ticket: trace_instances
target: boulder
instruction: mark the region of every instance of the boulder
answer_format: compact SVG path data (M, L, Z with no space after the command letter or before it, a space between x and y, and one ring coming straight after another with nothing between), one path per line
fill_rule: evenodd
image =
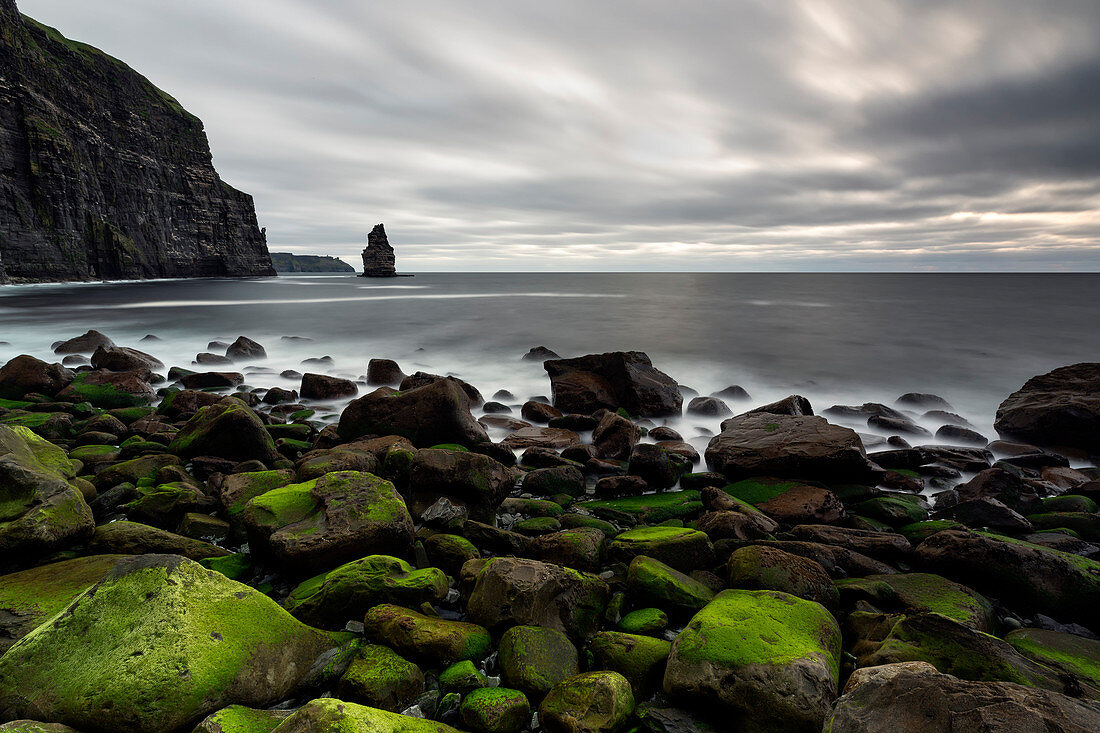
M611 411L604 411L601 415L598 423L593 432L592 440L600 457L624 460L629 458L634 447L642 437L642 430L631 421Z
M722 399L713 396L707 397L701 397L692 398L686 408L686 413L691 414L712 417L724 417L734 414L729 407Z
M649 487L656 489L665 489L670 488L676 484L680 476L679 464L670 459L669 453L663 448L654 444L636 444L630 454L627 470L628 474L641 477Z
M560 631L577 640L585 639L596 631L609 596L609 587L598 577L560 566L534 560L498 557L490 560L479 570L467 606L467 616L473 622L491 629L502 628L517 624L539 626Z
M52 396L58 393L75 378L75 373L59 364L50 364L29 355L20 355L9 360L0 369L0 399L19 400L29 393L36 393Z
M40 437L25 427L0 425L0 544L0 565L24 562L87 539L94 531L94 519L81 490L70 482L76 476L76 469L63 450Z
M244 336L240 336L231 344L226 348L226 357L232 360L237 361L259 360L267 358L267 353L263 346L257 342Z
M399 390L406 391L441 381L445 381L460 387L470 400L471 405L475 407L480 405L485 401L477 389L470 384L456 377L432 374L418 371L412 375L406 376L400 383Z
M79 374L63 389L56 395L59 400L77 403L88 402L94 406L105 409L120 408L147 405L156 398L156 393L148 382L149 371L143 368L124 372L100 371L83 372Z
M620 533L613 539L609 548L609 556L612 561L628 563L638 556L643 555L653 558L683 572L687 572L709 566L713 560L713 546L705 533L690 528L665 526L640 527Z
M118 372L145 370L151 372L165 368L163 362L149 354L132 348L108 346L100 346L93 354L90 361L92 368Z
M1036 662L1055 670L1065 679L1069 679L1067 689L1074 689L1069 694L1084 696L1094 700L1100 699L1100 640L1063 632L1037 628L1020 628L1005 635L1005 641L1023 655Z
M994 425L998 433L1007 438L1022 440L1039 446L1070 447L1100 454L1100 363L1081 363L1056 369L1046 374L1031 378L999 406Z
M341 399L358 395L358 386L351 380L314 373L305 373L302 378L300 389L300 394L303 399L324 401Z
M579 442L579 435L573 431L559 428L541 427L532 426L520 428L506 437L500 444L511 450L521 450L532 447L560 449Z
M520 690L531 700L540 701L555 684L579 673L579 659L577 649L565 634L554 629L520 625L508 629L501 638L498 653L498 659L504 683L508 686Z
M641 352L611 352L568 359L547 360L543 365L550 377L554 406L565 412L578 413L590 413L601 408L613 410L624 407L630 415L645 417L680 416L683 398L674 379L654 368L648 356Z
M481 521L492 522L497 509L516 483L516 476L512 469L487 456L477 453L439 448L418 450L413 456L408 466L406 485L411 510L418 517L443 496L467 509L471 518Z
M645 699L651 691L659 690L663 679L666 663L671 650L671 643L663 638L654 638L650 636L612 631L601 631L596 634L589 645L596 661L597 668L614 671L624 676L629 682L637 699Z
M376 645L365 645L360 649L339 681L337 692L340 699L367 705L380 709L398 712L410 706L425 689L424 675L419 667L403 658L388 647Z
M1100 563L1088 559L1019 540L977 532L949 530L931 535L917 546L916 561L920 566L1002 600L1015 609L1040 612L1065 622L1075 622L1099 628L1095 611L1100 605Z
M846 548L817 542L758 540L748 540L741 542L731 542L727 546L735 549L742 546L759 545L777 548L793 554L813 560L835 578L858 577L874 574L891 574L897 572L894 568L880 561Z
M336 645L336 637L300 624L265 595L176 555L148 555L121 559L92 589L76 598L59 617L23 639L0 658L0 709L7 715L53 720L91 731L126 730L138 733L165 733L190 730L197 720L231 703L265 707L290 693L321 652Z
M563 680L554 686L543 701L539 709L539 722L547 733L613 733L622 729L634 711L635 698L629 681L619 673L610 671L596 671L580 674Z
M96 553L128 555L161 554L169 554L180 555L196 561L214 557L230 556L230 551L201 540L186 537L161 529L132 521L113 521L96 527L87 548Z
M486 629L476 624L431 617L393 604L381 604L369 610L363 618L368 638L393 648L404 657L435 666L447 665L457 661L468 660L479 662L489 654L491 643L490 635Z
M1057 731L1061 733L1088 733L1100 729L1100 703L1078 700L1053 692L1010 683L965 681L949 675L919 671L902 670L894 674L876 675L838 699L824 727L831 733L928 733L932 731L981 731L985 733L1034 733L1038 731Z
M279 459L272 437L265 428L264 424L252 409L235 397L226 397L215 404L201 409L183 426L169 447L171 452L183 458L193 458L199 456L213 456L234 461L258 460L269 464Z
M814 412L810 402L807 398L799 395L791 395L783 399L745 412L741 415L766 414L794 416L813 416ZM721 427L725 429L725 421Z
M181 384L187 389L201 390L206 389L226 389L240 385L244 380L243 374L236 372L198 372L181 375L180 380ZM207 360L199 363L211 363Z
M800 482L769 478L755 478L742 480L724 487L723 491L751 505L777 522L784 524L798 524L807 523L820 524L836 522L844 518L846 513L843 503L833 492L820 486Z
M891 562L908 559L912 554L913 548L909 540L900 533L822 525L798 525L791 529L786 537L799 541L823 543L843 547L873 557L877 557Z
M673 643L664 678L664 689L670 696L694 703L715 703L726 708L730 729L819 732L837 692L842 636L836 622L823 606L785 593L770 591L726 590L716 596L707 606L697 613Z
M501 687L497 688L481 688L474 690L465 696L460 704L459 712L464 723L477 733L517 733L527 727L531 717L530 703L522 691Z
M372 474L352 471L341 471L327 474L307 482L277 488L250 500L242 513L254 552L264 552L297 571L322 571L364 555L384 552L405 553L413 542L413 523L404 502L391 483Z
M284 601L284 607L299 620L314 626L328 628L343 628L348 620L359 620L372 607L386 602L415 608L424 603L439 603L447 594L449 587L446 575L437 568L415 569L402 559L384 555L370 555L314 577L298 585Z
M967 587L931 573L898 573L835 581L842 601L848 606L854 606L860 601L867 601L880 610L888 612L938 613L976 630L986 633L994 633L994 617L992 605L984 596Z
M812 416L790 416L771 414L752 414L729 419L723 423L723 432L711 439L704 455L709 469L721 472L731 479L764 476L861 483L874 481L879 471L867 458L859 436L853 430L828 423L824 418Z
M730 557L726 566L728 584L731 588L778 591L819 603L834 612L838 605L838 592L829 574L817 563L812 560L771 547L755 545L736 550Z
M0 576L0 656L20 639L65 608L76 597L103 578L122 556L116 555L96 555L53 563L10 574Z
M402 372L396 361L389 359L373 358L369 360L367 370L367 383L373 385L378 385L395 386L399 385L406 375Z
M291 711L279 710L258 710L239 705L231 705L206 717L191 733L269 733L291 714Z
M711 601L715 593L709 586L655 559L642 555L634 558L630 563L627 576L627 592L630 600L637 606L653 605L673 615L685 617L695 613Z
M304 705L277 727L273 733L336 733L340 732L355 733L365 732L374 733L461 733L454 728L434 721L404 715L339 700L335 698L318 698Z
M408 391L398 392L387 387L382 387L351 402L341 414L338 431L341 438L347 442L368 435L396 435L407 438L417 447L428 447L440 444L453 443L468 446L489 441L488 435L470 412L471 400L454 380L443 379Z
M90 354L100 347L109 347L114 346L113 341L105 335L95 330L89 330L85 334L67 340L54 345L53 350L55 354Z

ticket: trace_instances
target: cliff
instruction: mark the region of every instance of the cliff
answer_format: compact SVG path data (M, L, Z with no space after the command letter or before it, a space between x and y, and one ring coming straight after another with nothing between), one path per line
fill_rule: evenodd
M355 273L354 267L337 258L329 256L305 255L298 255L290 253L271 253L272 264L278 273L309 272L334 272Z
M60 33L18 13L14 0L0 0L0 281L37 281L274 275L263 232L258 227L252 197L224 183L214 169L203 125L174 99L120 61L93 47L66 39Z

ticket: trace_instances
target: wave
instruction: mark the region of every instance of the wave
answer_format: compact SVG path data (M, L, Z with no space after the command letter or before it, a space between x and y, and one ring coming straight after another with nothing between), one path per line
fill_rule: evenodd
M195 307L218 307L244 305L311 304L364 301L473 299L490 298L622 298L627 296L620 294L590 294L546 292L544 293L497 293L390 295L332 297L325 298L285 299L215 300L190 300L150 301L115 304L90 304L67 306L71 310L104 310Z

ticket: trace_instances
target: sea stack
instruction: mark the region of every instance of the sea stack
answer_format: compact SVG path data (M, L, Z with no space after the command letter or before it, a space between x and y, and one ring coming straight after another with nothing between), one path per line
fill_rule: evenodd
M368 246L362 251L363 265L363 272L362 277L399 277L408 275L400 275L396 272L394 251L388 240L383 224L376 225L368 235Z

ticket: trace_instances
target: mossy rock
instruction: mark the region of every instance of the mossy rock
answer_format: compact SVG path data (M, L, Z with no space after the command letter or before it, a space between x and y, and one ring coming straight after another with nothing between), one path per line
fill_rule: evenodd
M813 560L790 553L775 547L752 545L737 550L731 554L726 566L727 579L730 587L753 590L773 590L791 594L801 598L819 603L831 610L836 610L838 603L838 592L831 578L821 565Z
M276 733L461 733L456 729L444 724L420 718L416 718L344 701L334 698L320 698L310 702L300 708L275 729Z
M201 540L184 537L171 532L140 523L127 521L116 521L96 527L89 545L89 550L101 553L114 553L128 555L159 554L178 554L197 561L204 559L232 555L230 551Z
M368 637L375 641L391 646L403 656L435 666L440 666L463 660L480 661L488 655L491 647L491 637L484 627L471 623L434 618L393 604L381 604L371 609L365 614L364 621Z
M425 690L424 676L419 667L403 658L387 646L367 645L362 647L340 680L337 693L341 699L395 712L405 709Z
M108 414L112 415L126 425L129 426L141 419L156 412L156 409L150 406L138 406L132 407L115 408L108 410Z
M461 694L465 694L471 691L488 685L488 681L485 675L478 670L472 661L464 660L450 665L439 674L439 684L443 690L457 692Z
M181 429L169 447L171 452L183 458L190 458L198 456L214 456L236 461L257 460L269 464L279 459L272 436L255 412L242 401L233 397L227 397L215 404L201 408Z
M169 466L182 466L182 461L176 456L165 453L147 455L131 459L114 465L97 472L94 482L99 489L107 489L122 483L131 483L137 485L144 480L153 481L160 470ZM158 445L161 451L164 447Z
M803 485L803 482L771 478L751 478L742 480L726 485L721 489L732 496L753 506L764 504L782 495L792 488Z
M820 604L776 591L728 590L718 594L706 607L697 613L673 643L664 678L664 691L674 697L694 703L718 703L732 716L727 720L732 730L739 726L762 730L819 731L837 691L841 650L841 632L834 617Z
M459 710L465 724L475 731L482 733L516 733L526 727L530 719L531 713L530 705L527 698L521 690L502 688L482 688L473 691L462 700Z
M219 500L222 507L231 522L236 522L250 500L267 492L295 483L293 470L267 470L266 471L244 472L230 475L225 478L220 489Z
M939 613L979 631L990 633L994 632L994 618L992 605L985 597L973 590L936 574L926 573L910 573L906 574L877 575L834 581L846 605L853 605L857 599L868 600L883 611L908 610L918 612Z
M445 597L449 589L447 577L437 568L415 569L405 561L387 555L372 555L344 565L303 582L292 591L284 603L284 607L300 620L315 626L341 628L351 619L360 619L371 607L384 603L391 603L416 608L425 603L437 603Z
M530 517L560 517L564 512L562 506L555 502L543 499L513 498L505 499L501 507L502 512L521 514Z
M966 530L966 526L953 520L928 520L907 524L899 528L897 532L905 537L914 547L928 537L941 531L950 530Z
M567 529L586 528L592 528L599 529L607 538L612 538L619 534L621 530L611 523L607 521L590 516L576 513L566 513L560 519L562 527Z
M146 406L155 395L149 386L134 380L137 391L131 392L121 389L110 381L110 376L103 377L97 372L85 372L78 375L63 391L64 399L74 402L87 402L96 407L105 409L138 407Z
M1074 512L1097 513L1100 509L1096 501L1091 498L1081 495L1066 494L1058 496L1044 498L1040 500L1044 512Z
M1064 692L1065 687L1055 671L1022 655L1004 640L976 630L940 614L926 613L899 615L883 615L857 612L850 615L848 622L857 639L852 649L860 667L914 661L929 662L941 672L963 679L978 681L1001 681Z
M546 516L544 517L534 517L517 521L513 526L513 531L529 536L537 536L561 530L561 524L559 520L553 517Z
M625 677L630 683L636 698L645 698L651 691L660 689L667 660L671 651L671 642L649 636L609 631L601 631L596 634L590 644L598 668L617 672Z
M107 445L85 445L73 449L69 454L69 458L73 460L78 460L87 465L117 461L121 454L120 450L117 446Z
M241 553L235 553L220 557L200 558L199 563L204 567L218 572L233 580L238 580L251 572L253 567L250 555Z
M593 671L570 677L554 686L543 701L539 709L539 720L544 729L550 733L576 733L582 731L605 731L612 733L624 729L635 708L635 698L629 681L619 673L612 671Z
M53 622L37 628L0 657L0 707L17 715L64 722L80 729L161 733L178 730L231 703L263 707L281 699L292 690L319 654L342 638L303 625L262 594L179 556L150 555L120 559L101 581L73 601Z
M632 560L628 569L627 586L629 596L636 605L652 604L674 615L691 615L709 603L715 594L710 587L671 567L651 557L640 555Z
M452 534L436 534L425 539L423 544L429 560L432 565L440 568L452 576L457 576L463 564L469 560L479 558L481 553L474 544L464 537Z
M1061 511L1041 513L1029 515L1027 518L1037 531L1050 531L1060 529L1068 529L1081 539L1090 542L1100 542L1100 515L1093 513Z
M916 495L891 494L877 497L856 504L853 508L853 512L887 524L893 527L899 527L923 521L928 518L928 512L921 504L921 497Z
M576 506L589 512L603 519L634 524L650 523L655 524L670 519L695 517L703 511L700 492L692 490L683 490L611 499L579 502Z
M76 467L62 448L43 438L27 428L17 426L0 428L0 456L5 456L37 472L44 473L61 480L69 480L76 476Z
M669 617L666 612L658 608L641 608L628 613L619 620L618 627L620 631L632 634L652 635L658 635L664 632L669 626Z
M37 721L25 720L18 720L0 725L0 732L5 733L80 733L80 731L65 725L54 723L45 723Z
M278 710L259 710L239 705L232 705L209 715L191 733L270 733L284 720L290 715L290 711Z
M499 644L498 661L506 684L524 692L531 699L537 701L542 699L556 683L579 672L579 659L577 649L565 634L557 630L532 626L514 626L504 633Z
M194 512L205 512L214 510L215 501L194 484L183 482L173 482L152 487L137 487L138 498L124 505L128 517L133 520L167 529L175 529L186 514Z
M96 555L57 562L6 575L0 576L0 654L71 603L74 598L101 580L123 555Z
M620 562L629 563L636 557L642 555L656 559L672 567L685 572L710 565L713 560L713 548L706 534L697 530L681 527L665 526L639 527L619 534L611 542L608 553L611 560Z
M1081 686L1087 689L1086 696L1095 699L1100 698L1100 641L1072 634L1033 628L1023 628L1010 632L1004 640L1030 659L1076 678Z

